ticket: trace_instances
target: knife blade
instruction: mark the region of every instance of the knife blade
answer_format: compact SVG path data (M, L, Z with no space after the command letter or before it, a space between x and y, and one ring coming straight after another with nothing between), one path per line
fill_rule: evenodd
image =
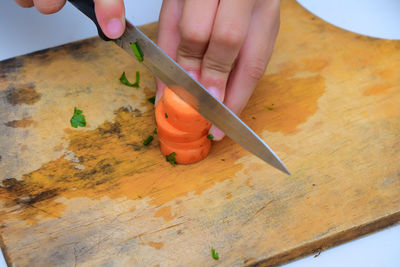
M186 102L195 109L203 116L241 146L267 163L281 171L290 175L289 171L283 163L271 148L251 129L237 116L220 101L212 96L200 83L195 80L181 67L171 58L165 53L150 39L135 26L126 21L126 30L120 38L113 41L130 55L136 57L132 49L132 44L135 43L140 47L144 55L142 63L147 69ZM68 0L75 6L91 19L96 24L99 31L99 35L104 39L110 40L102 33L100 28L94 15L93 0ZM93 10L88 11L87 4L91 5Z

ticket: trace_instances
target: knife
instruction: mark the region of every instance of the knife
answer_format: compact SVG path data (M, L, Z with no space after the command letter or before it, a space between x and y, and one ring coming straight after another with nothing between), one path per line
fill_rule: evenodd
M209 121L221 130L228 136L247 150L272 166L285 173L290 175L289 171L278 157L267 144L219 100L215 98L199 83L195 80L181 67L135 26L126 21L126 30L122 36L118 39L112 40L129 54L135 57L131 44L136 43L141 49L144 55L142 63L147 69L186 102L196 110ZM102 31L97 21L94 9L94 0L67 0L92 20L96 25L99 35L103 40L110 41Z

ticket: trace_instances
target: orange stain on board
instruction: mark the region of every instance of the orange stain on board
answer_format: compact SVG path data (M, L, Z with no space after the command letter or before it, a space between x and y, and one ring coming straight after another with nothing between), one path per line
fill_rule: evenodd
M18 128L26 128L31 126L34 122L32 118L33 117L29 117L19 120L15 120L4 123L7 127Z
M154 217L159 217L163 218L166 222L170 221L176 217L175 213L173 216L171 209L171 206L166 206L161 208L155 212Z
M296 132L298 126L306 122L308 118L314 114L318 108L318 99L322 96L325 91L325 78L319 74L306 75L305 77L295 77L296 72L294 67L303 66L298 68L298 73L302 73L305 71L314 72L318 72L326 66L327 62L315 60L316 66L312 65L310 60L307 59L308 64L302 65L298 63L294 63L281 70L279 73L266 75L260 81L244 113L253 116L252 114L257 114L257 121L261 121L264 123L257 123L254 127L256 131L267 130L273 132L281 132L285 134L292 134Z
M387 92L390 87L391 89L392 85L389 83L379 83L381 84L376 84L369 87L365 90L363 94L366 96L378 95L383 94Z
M160 250L164 245L164 243L160 242L153 242L151 241L147 243L148 245L158 250Z
M65 209L65 205L56 201L60 197L69 199L82 196L94 199L99 199L105 196L115 199L123 197L138 201L146 198L147 203L157 206L162 205L176 198L184 196L191 192L195 194L200 194L217 183L234 177L236 172L242 168L242 164L232 164L238 155L234 154L225 156L226 160L217 165L211 163L222 156L218 151L205 160L195 164L185 166L181 165L175 166L170 165L160 153L157 136L150 145L144 146L143 141L155 129L153 109L142 114L139 110L134 110L122 107L115 112L115 118L113 122L105 122L96 129L80 131L73 129L65 129L68 136L69 144L66 150L75 153L74 161L64 156L58 159L44 164L36 171L23 175L22 180L10 179L5 180L0 188L0 199L7 207L15 207L18 211L12 215L24 220L28 223L35 224L43 219L62 216ZM159 210L156 215L170 221L174 216L167 207ZM0 221L7 218L0 216Z

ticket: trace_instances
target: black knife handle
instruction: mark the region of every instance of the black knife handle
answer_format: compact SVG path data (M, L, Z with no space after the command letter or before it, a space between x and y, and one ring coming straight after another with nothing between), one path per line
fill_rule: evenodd
M94 7L94 0L67 0L78 9L95 23L96 26L98 31L98 34L102 39L106 41L110 41L111 39L106 36L100 27L97 20Z

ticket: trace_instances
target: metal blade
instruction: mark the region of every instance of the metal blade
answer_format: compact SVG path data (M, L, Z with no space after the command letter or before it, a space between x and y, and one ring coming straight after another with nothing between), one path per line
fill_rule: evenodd
M144 55L142 63L147 67L147 69L186 102L194 108L209 121L220 129L228 136L247 150L274 167L288 174L291 174L282 162L263 140L259 137L231 111L221 102L215 98L200 84L195 80L182 68L166 54L152 41L136 27L127 22L127 29L121 38L115 40L115 43L125 50L126 52L135 57L131 44L137 42L142 50Z

